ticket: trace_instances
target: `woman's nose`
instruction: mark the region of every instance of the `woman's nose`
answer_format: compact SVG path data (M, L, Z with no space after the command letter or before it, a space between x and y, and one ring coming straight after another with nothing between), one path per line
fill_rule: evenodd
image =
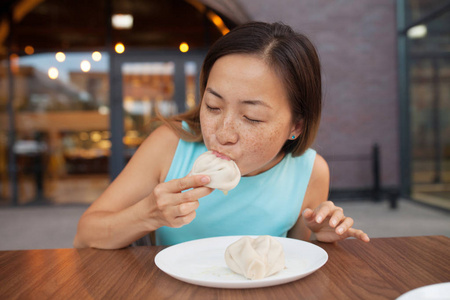
M238 134L236 130L235 123L233 120L226 118L221 123L216 132L216 136L219 143L223 145L231 144L235 144L238 140Z

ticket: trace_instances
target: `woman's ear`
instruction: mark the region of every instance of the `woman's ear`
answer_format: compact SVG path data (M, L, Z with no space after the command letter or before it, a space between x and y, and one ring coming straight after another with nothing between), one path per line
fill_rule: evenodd
M297 122L293 125L291 129L291 133L289 138L290 140L294 140L301 136L303 132L303 127L304 121L302 118L301 120Z

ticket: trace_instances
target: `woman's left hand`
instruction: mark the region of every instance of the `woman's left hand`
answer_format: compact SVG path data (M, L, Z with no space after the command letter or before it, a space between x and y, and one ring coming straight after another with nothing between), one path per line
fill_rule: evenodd
M333 202L327 201L322 203L316 208L312 210L308 208L304 210L302 216L304 223L315 235L318 241L325 242L335 242L350 237L356 238L365 242L369 242L370 240L367 234L360 230L352 228L353 224L353 219L345 216L342 208L335 206Z

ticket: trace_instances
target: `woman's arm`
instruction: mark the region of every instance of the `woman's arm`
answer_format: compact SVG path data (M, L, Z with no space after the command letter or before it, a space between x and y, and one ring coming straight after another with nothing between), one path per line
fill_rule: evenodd
M165 126L161 126L152 133L144 142L121 173L96 201L85 212L80 219L74 242L74 247L91 247L109 249L126 247L137 239L162 226L179 227L192 221L195 216L195 210L198 206L197 199L208 195L212 190L202 186L210 180L204 176L190 176L163 183L167 174L177 147L179 138L172 130ZM182 190L193 188L189 191L181 193Z
M369 243L369 237L363 231L352 228L353 224L353 219L345 216L342 208L335 206L333 202L327 201L329 189L329 171L327 163L320 155L316 155L311 177L307 189L302 207L302 212L299 217L297 222L289 232L289 236L300 239L309 240L313 234L316 239L323 242L333 242L350 237L354 237Z
M316 155L311 175L304 198L302 206L301 211L302 212L307 208L314 208L318 206L323 202L327 201L329 192L329 179L330 177L328 165L321 155L317 154ZM309 240L311 237L311 232L305 224L302 217L302 213L300 213L297 221L293 228L289 231L288 236L294 238L305 240Z

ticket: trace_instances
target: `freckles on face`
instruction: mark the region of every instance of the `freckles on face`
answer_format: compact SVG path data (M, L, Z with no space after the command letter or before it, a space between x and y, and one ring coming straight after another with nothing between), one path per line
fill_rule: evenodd
M286 141L286 135L289 131L289 123L280 121L278 124L272 124L272 126L265 126L259 130L252 131L247 134L243 133L245 140L242 146L246 154L240 162L242 166L245 175L256 175L269 169L279 162L282 157L279 152Z
M291 134L293 126L291 120L291 111L282 81L278 77L276 73L259 57L248 55L234 54L225 56L216 61L210 73L200 109L200 121L205 144L209 150L215 150L231 157L238 165L243 175L256 175L269 169L280 161L279 151Z

